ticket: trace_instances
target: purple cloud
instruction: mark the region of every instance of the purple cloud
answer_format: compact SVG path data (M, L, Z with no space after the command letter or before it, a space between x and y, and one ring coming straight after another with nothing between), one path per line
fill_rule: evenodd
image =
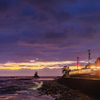
M40 61L51 61L55 60L56 62L57 58L59 61L66 60L76 60L75 56L76 58L79 54L79 56L83 53L87 52L87 49L91 49L95 51L94 56L95 58L97 55L97 50L96 52L95 49L99 50L100 46L99 47L100 29L99 30L100 22L100 12L99 14L100 7L99 5L100 1L96 0L95 1L91 0L84 1L80 0L29 0L0 0L0 52L0 62L2 63L10 61L15 62L26 62L33 59L39 58ZM85 60L87 56L85 56L81 59Z

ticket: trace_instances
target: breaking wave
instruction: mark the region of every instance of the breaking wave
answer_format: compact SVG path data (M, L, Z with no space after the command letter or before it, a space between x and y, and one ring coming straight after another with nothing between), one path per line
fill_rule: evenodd
M37 90L39 88L41 88L43 84L42 80L41 82L33 82L34 84L34 86L28 89Z

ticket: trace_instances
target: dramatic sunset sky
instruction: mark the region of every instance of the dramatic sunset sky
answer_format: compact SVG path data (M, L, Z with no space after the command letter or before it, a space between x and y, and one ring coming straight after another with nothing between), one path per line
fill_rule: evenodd
M79 57L80 65L81 66L85 66L88 61L88 54L87 50L90 49L91 51L91 62L95 62L96 58L100 56L100 0L0 0L0 76L9 75L34 75L34 71L38 71L38 74L43 76L46 75L61 75L61 68L66 65L67 66L72 66L69 68L75 68L76 64L77 57Z

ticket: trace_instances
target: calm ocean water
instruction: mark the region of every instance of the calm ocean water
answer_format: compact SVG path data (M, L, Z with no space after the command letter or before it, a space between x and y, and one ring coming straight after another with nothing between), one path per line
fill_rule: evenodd
M15 76L17 77L0 77L0 100L55 100L54 98L50 96L44 95L41 96L39 93L39 91L37 89L41 87L43 83L43 81L55 80L53 79L56 77L43 77L36 79L35 79L31 77L25 77L17 76L19 77Z

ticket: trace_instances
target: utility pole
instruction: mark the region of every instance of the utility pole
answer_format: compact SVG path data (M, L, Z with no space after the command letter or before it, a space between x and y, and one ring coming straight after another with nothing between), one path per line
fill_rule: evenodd
M79 66L79 57L77 57L77 70Z
M92 50L88 50L88 63L90 63L90 57L91 53L89 52Z

